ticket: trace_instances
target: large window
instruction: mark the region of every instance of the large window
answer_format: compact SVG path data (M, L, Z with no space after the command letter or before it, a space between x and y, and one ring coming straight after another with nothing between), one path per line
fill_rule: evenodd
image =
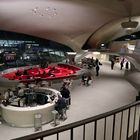
M43 39L23 34L16 33L12 32L0 31L0 64L2 64L4 68L5 67L17 67L27 65L32 65L39 64L43 61L56 62L60 62L66 59L66 52L72 52L74 51L70 48L66 46L59 43L48 40Z

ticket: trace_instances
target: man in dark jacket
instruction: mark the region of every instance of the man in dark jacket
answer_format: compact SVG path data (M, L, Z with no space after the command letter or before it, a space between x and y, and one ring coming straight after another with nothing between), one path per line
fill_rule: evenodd
M63 98L69 98L70 97L70 93L69 89L64 86L63 86L60 91L61 94Z
M66 115L66 103L64 98L59 96L57 102L56 103L55 110L57 110L60 116L60 118L64 119L67 118ZM65 111L64 112L64 110L65 110Z
M69 89L64 86L63 86L60 91L61 94L64 99L65 99L66 103L67 106L71 104L71 98Z

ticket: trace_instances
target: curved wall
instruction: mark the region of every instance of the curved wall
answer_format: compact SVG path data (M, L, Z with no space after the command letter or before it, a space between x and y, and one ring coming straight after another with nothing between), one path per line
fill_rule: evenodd
M131 54L127 54L126 58L131 62L131 69L129 71L125 71L125 77L138 91L139 93L140 89L140 53L135 53Z
M129 71L125 71L125 77L130 83L131 84L138 90L139 93L140 89L140 64L138 60L139 60L140 56L140 55L136 56L135 54L133 58L133 56L127 56L127 58L131 63L131 69Z
M7 106L1 105L2 116L3 118L9 125L17 127L33 127L34 125L35 118L35 114L41 114L42 116L42 121L41 119L42 124L47 123L53 120L52 111L54 110L55 104L54 102L53 102L42 105L37 105L33 107L29 106L23 107L17 107L9 105ZM56 97L61 94L60 93L60 92L54 89L42 87L38 88L35 88L34 91L37 92L43 92L48 95L48 92Z
M6 122L12 126L19 127L30 127L34 126L34 120L35 114L39 114L38 113L42 115L42 124L47 123L51 121L52 121L53 118L51 114L51 111L54 110L54 104L51 104L49 103L44 105L32 107L23 107L25 108L21 107L7 106L6 107L2 105L1 108L2 106L2 116Z

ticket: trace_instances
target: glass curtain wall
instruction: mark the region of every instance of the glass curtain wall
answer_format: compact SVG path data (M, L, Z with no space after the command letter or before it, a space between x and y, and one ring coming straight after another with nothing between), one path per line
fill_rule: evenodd
M66 52L72 52L74 51L70 48L62 44L49 40L47 40L31 36L28 35L11 32L4 31L0 31L0 67L3 69L14 67L27 66L32 65L36 65L40 64L45 61L45 62L52 63L60 62L65 61L66 57Z

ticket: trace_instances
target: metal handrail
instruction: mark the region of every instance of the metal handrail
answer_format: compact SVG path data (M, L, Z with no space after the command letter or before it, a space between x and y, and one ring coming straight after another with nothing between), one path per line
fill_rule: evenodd
M114 115L118 113L128 109L134 106L136 106L140 104L140 101L139 101L132 103L119 108L113 110L102 114L97 115L93 117L88 118L80 121L75 122L62 126L58 127L48 130L33 134L32 134L25 136L13 139L16 140L31 140L40 138L41 140L44 137L50 136L51 135L58 134L58 133L72 129L86 124L89 123L99 120L103 118L105 118L109 116Z

